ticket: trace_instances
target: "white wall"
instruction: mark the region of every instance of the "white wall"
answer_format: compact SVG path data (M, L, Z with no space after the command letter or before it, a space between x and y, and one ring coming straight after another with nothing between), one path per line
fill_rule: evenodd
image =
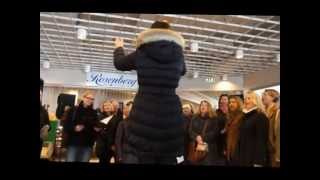
M246 75L244 77L244 81L243 85L244 89L258 89L270 86L279 85L280 83L280 63L278 66L272 67L262 71L260 71Z

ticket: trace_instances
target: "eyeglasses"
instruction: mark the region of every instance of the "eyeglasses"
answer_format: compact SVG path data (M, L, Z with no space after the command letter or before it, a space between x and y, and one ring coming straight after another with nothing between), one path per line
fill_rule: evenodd
M85 99L86 98L90 100L94 101L94 98L88 97L86 95Z

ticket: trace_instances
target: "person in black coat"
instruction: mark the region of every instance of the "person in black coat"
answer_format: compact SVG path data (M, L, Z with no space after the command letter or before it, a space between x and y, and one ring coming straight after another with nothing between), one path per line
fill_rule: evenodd
M137 39L137 49L128 55L125 55L123 47L123 40L119 38L115 39L114 64L116 69L124 71L137 70L139 89L135 97L128 125L128 143L130 153L138 159L140 164L175 164L179 163L177 157L183 156L184 150L184 137L182 111L182 106L179 98L176 94L175 90L178 86L180 78L186 71L183 54L184 44L184 38L178 33L170 30L170 25L166 22L160 21L156 21L151 28L140 33Z
M189 127L190 140L201 144L202 143L207 143L209 151L205 159L197 163L194 164L197 165L219 165L223 162L218 152L217 139L219 136L218 118L216 114L214 112L211 105L208 101L203 100L200 104L198 113L195 116L191 121L190 128ZM208 123L206 128L204 132L204 136L202 135L205 124L206 123Z
M128 156L127 152L128 146L127 139L127 135L128 117L132 107L133 103L133 101L129 101L125 106L123 110L123 121L120 122L117 129L115 142L116 146L116 161L117 163L132 164L137 163L137 162L136 158L132 159Z
M217 140L217 141L219 156L226 159L225 153L226 151L226 139L225 126L227 121L228 107L228 95L226 94L221 94L219 98L218 104L219 108L216 111L216 113L218 117L218 124L220 132L220 134Z
M244 116L241 122L239 130L240 130L238 144L235 151L235 155L234 159L237 164L236 165L242 166L255 167L259 167L266 166L268 161L267 156L268 158L268 128L269 124L268 119L262 111L261 108L261 104L260 99L256 93L250 91L245 94L244 106L243 113L244 111Z
M188 148L190 141L189 128L191 120L194 116L194 112L193 107L191 104L184 104L183 107L183 115L184 123L185 139L185 148L184 157L185 159L184 164L189 164L188 159L187 161L188 153Z
M96 144L96 153L99 159L99 162L102 163L109 164L112 157L115 157L115 136L118 124L123 119L119 116L117 116L117 112L116 108L112 103L111 101L105 101L103 104L103 108L100 116L98 117L99 121L95 126L94 128L95 130L98 134Z
M71 108L68 112L67 118L63 128L67 138L65 142L67 147L67 162L89 162L91 156L92 150L93 145L95 141L95 132L93 128L97 121L97 112L93 108L94 96L92 92L86 91L83 96L83 98L79 105Z
M44 83L42 79L40 77L40 155L42 148L44 139L48 136L48 133L51 127L50 128L49 116L47 111L42 105L42 97L43 87Z

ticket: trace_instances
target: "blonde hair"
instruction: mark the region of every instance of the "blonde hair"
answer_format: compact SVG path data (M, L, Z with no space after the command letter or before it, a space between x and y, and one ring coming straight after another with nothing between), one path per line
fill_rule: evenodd
M253 103L259 110L263 111L264 109L264 107L262 103L261 99L259 95L253 91L247 91L244 96L245 100L247 96L251 96L252 98ZM245 104L244 107L246 110Z
M114 105L113 105L111 100L105 100L101 105L101 112L104 112L104 105L107 103L111 104L111 105L113 109L112 113L113 111L114 113L115 109Z
M92 91L88 90L84 92L82 96L82 98L83 98L89 95L89 94L94 96L94 93Z
M201 114L201 106L203 103L207 103L208 107L208 114L209 118L212 118L216 116L216 114L211 104L212 103L207 102L209 101L203 100L200 102L200 104L198 108L197 116L200 116Z
M273 89L265 89L264 93L273 98L273 102L276 103L278 102L280 95L281 94L277 91Z
M182 108L186 108L189 107L193 115L194 111L194 108L192 104L188 103L184 104L183 104Z

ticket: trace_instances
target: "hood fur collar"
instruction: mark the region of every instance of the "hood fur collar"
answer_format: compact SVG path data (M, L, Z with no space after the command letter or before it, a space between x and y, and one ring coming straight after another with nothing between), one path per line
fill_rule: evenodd
M136 44L137 48L144 44L163 40L172 41L176 43L184 49L185 45L185 41L183 37L179 33L172 30L166 29L159 29L153 28L155 29L148 29L140 33L137 38Z

